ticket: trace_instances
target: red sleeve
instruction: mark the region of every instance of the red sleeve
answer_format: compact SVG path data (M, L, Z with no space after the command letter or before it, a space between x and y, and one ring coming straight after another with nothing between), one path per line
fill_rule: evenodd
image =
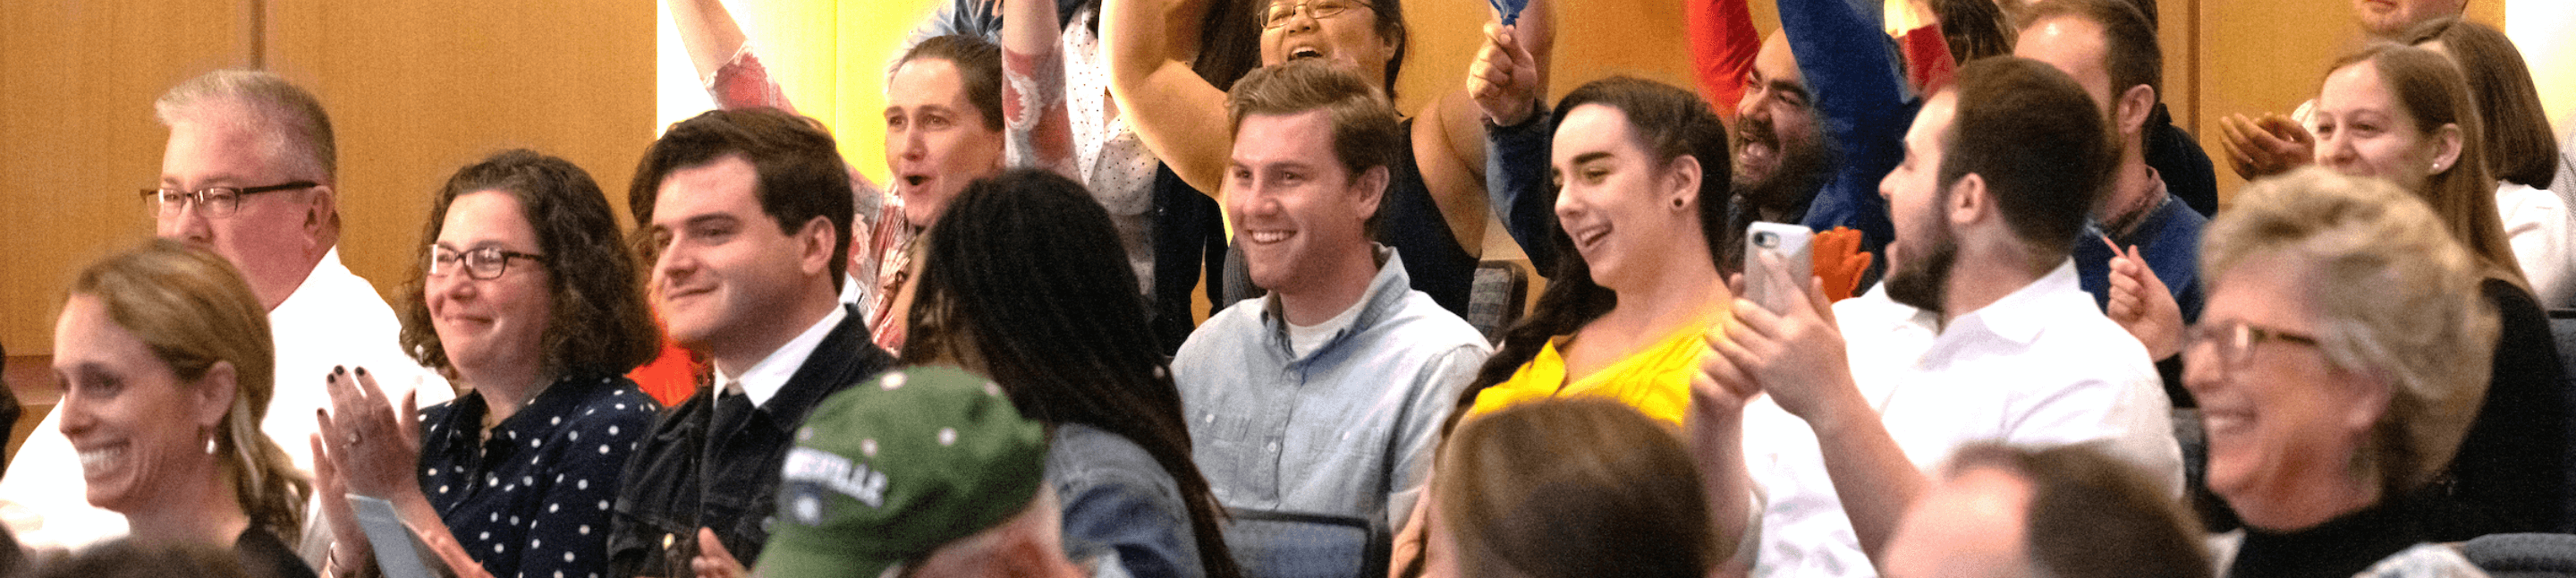
M1746 0L1684 0L1685 20L1696 79L1703 94L1721 117L1732 119L1744 91L1744 80L1761 46L1762 39L1753 26Z
M1941 30L1937 24L1918 27L1904 34L1899 40L1905 58L1908 64L1908 82L1917 89L1918 94L1930 94L1947 85L1955 74L1958 65L1948 48Z

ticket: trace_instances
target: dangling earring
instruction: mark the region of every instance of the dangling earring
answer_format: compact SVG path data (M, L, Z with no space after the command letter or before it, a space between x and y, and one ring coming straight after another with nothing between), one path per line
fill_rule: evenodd
M213 455L217 453L217 446L216 439L209 427L202 436L205 440L204 451L209 455Z

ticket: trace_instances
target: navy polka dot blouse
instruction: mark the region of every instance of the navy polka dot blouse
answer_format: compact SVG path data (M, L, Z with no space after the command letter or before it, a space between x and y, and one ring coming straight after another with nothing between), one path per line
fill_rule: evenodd
M480 426L488 409L480 393L468 393L451 402L423 409L420 484L458 542L493 576L508 578L596 578L607 573L606 545L611 506L625 462L652 424L659 406L626 378L593 376L557 380L482 439Z

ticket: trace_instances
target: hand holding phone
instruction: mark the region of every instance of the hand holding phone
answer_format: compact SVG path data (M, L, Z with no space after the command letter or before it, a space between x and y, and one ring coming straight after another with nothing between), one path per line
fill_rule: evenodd
M1805 293L1810 282L1812 262L1811 243L1814 233L1802 225L1767 222L1754 222L1747 228L1744 256L1744 297L1776 313L1785 314L1795 301L1794 296Z

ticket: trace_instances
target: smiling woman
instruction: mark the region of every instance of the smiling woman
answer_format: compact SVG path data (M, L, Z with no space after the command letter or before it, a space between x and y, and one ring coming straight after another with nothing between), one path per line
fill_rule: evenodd
M452 402L421 409L416 419L397 419L364 368L330 379L335 406L316 448L319 485L327 496L351 493L384 498L442 559L465 575L591 575L607 573L607 510L625 463L659 407L621 375L654 355L660 338L645 308L638 263L624 245L605 196L585 171L560 158L513 149L460 169L442 189L428 221L424 256L405 292L403 344L421 361L473 388ZM336 535L329 561L336 574L349 575L373 558L344 501L324 500L324 515Z
M134 536L144 542L230 545L246 566L279 576L314 576L286 545L296 540L308 489L305 479L259 428L273 392L273 352L264 310L240 274L222 258L163 239L106 259L81 273L55 329L54 370L64 386L62 430L78 453L89 503L126 515Z
M2386 183L2309 168L2249 185L2235 207L2212 222L2202 252L2209 306L2185 343L2186 384L2201 404L2208 439L2207 485L2240 514L2248 528L2227 567L2226 576L2350 575L2392 557L2437 558L2466 565L2446 548L2418 546L2439 539L2433 521L2447 506L2426 494L2468 434L2486 388L2483 377L2499 325L2476 289L2478 264L2426 204Z

